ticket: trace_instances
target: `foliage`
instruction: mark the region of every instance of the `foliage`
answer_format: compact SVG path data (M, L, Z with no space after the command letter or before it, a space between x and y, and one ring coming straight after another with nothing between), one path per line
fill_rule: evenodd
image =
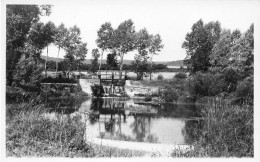
M163 75L159 74L157 77L157 80L163 80Z
M244 105L242 106L236 106L227 104L220 101L215 100L214 102L208 104L201 109L202 116L205 118L201 128L195 128L188 130L198 134L203 135L199 139L195 148L194 155L198 157L198 152L202 152L203 154L199 156L220 157L251 157L254 155L253 120L253 107Z
M58 64L58 60L59 56L60 48L64 48L66 44L65 39L66 41L66 37L68 33L68 31L64 24L63 23L61 24L56 28L56 33L54 37L55 41L56 42L54 42L57 47L58 45L58 53L56 61L56 74L57 76L58 66L59 68Z
M72 78L58 78L46 77L48 78L43 78L41 81L41 83L78 83L78 81Z
M43 65L40 63L39 62L38 56L40 52L40 50L35 49L34 46L30 45L31 44L26 44L26 47L21 58L17 64L16 69L16 70L13 77L14 81L14 84L17 86L25 88L28 87L33 87L37 89L39 89L39 82L42 76L41 75L41 74L43 70Z
M85 59L86 51L87 53L86 44L81 44L80 30L76 25L68 29L64 45L65 52L66 50L66 54L64 57L65 62L67 66L67 72L69 77L69 73L71 73L73 66L77 66L77 63L80 63L80 61Z
M118 54L120 58L120 71L122 71L123 65L123 61L124 55L131 51L133 51L135 48L135 34L134 24L132 20L130 19L121 23L114 31L113 41L113 45L114 49L116 49Z
M82 63L85 59L86 55L88 51L87 47L87 43L80 43L77 48L75 54L76 58L77 66L78 71L80 71L80 66L81 68Z
M239 83L235 92L235 97L234 101L235 103L244 104L248 104L253 105L254 93L254 88L253 77L249 77L245 79L240 82Z
M10 106L8 111L14 116L11 116L7 124L7 156L19 156L17 157L26 156L60 156L81 157L85 157L92 156L90 150L92 149L89 145L85 143L84 138L85 132L84 125L81 121L81 117L78 115L72 118L68 121L61 119L65 118L65 115L59 114L58 120L52 120L43 116L44 112L45 111L43 107L32 107L29 103L24 106L19 106L18 110Z
M143 77L149 69L148 66L148 58L149 60L148 52L150 44L150 36L147 30L145 29L141 29L136 35L136 46L138 53L137 55L136 53L134 60L135 60L133 63L133 67L135 67L135 73L137 73L137 80L139 80L143 79Z
M185 73L177 73L174 77L174 78L179 79L186 79L187 78L187 74Z
M91 72L96 73L98 69L98 58L100 57L99 50L97 49L93 49L92 52L92 57L93 59L91 61L91 67L90 68Z
M211 53L210 55L211 71L216 72L221 72L231 64L231 59L230 61L231 55L231 48L240 37L241 36L241 32L238 30L236 30L231 33L231 31L229 30L223 30L221 33L219 40L215 43Z
M39 19L40 11L39 7L36 5L7 5L6 8L6 56L7 84L11 85L13 81L13 73L19 60L21 56L21 51L20 51L24 46L25 43L32 24L36 23Z
M186 35L185 40L183 43L182 47L186 49L187 56L186 57L184 61L184 62L187 67L189 72L191 73L195 73L199 71L207 71L210 66L210 59L209 57L211 52L214 45L218 40L220 36L221 29L220 24L217 20L217 22L211 22L207 24L204 25L204 22L201 19L192 26L192 31Z
M113 51L113 52L107 55L107 65L108 69L115 70L118 68L117 57L116 51Z
M225 81L222 75L218 74L219 75L208 74L210 73L203 73L199 72L195 75L189 78L188 79L187 85L189 93L194 96L199 97L197 98L204 96L214 96L224 91L225 89Z
M231 66L238 70L241 76L241 78L245 79L246 78L253 75L254 69L254 26L253 23L250 27L240 38L231 48L231 58L232 62Z

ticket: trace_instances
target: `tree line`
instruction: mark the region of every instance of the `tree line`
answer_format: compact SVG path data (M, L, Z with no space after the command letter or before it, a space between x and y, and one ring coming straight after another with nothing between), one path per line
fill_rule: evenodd
M191 31L186 36L182 46L186 51L187 55L184 61L191 76L189 79L188 86L191 93L192 94L198 97L205 96L213 96L217 95L222 96L233 96L239 103L246 102L253 103L253 86L254 64L254 25L252 24L247 31L243 33L239 29L233 30L222 28L219 21L206 23L200 20L192 25Z
M98 71L99 66L98 62L93 70L93 64L81 64L80 67L81 71L85 71L92 72L94 73ZM118 63L114 64L114 61L111 65L110 61L107 60L107 61L105 64L103 63L100 68L100 70L118 70L119 66L118 67ZM168 65L160 64L156 64L154 63L152 67L153 68L152 71L154 72L158 71L162 71L169 70L167 66ZM51 60L49 61L47 61L47 65L46 67L48 71L56 71L56 62ZM65 61L62 61L58 62L58 71L60 71L64 72L67 70L66 63ZM123 64L123 69L127 71L133 71L135 70L135 66L132 64ZM77 66L72 66L72 71L77 71ZM43 64L45 61L43 58L42 60ZM109 53L108 56L109 58Z
M6 68L7 80L7 85L15 84L20 86L32 83L32 84L39 83L42 71L44 69L46 78L47 74L48 54L48 46L53 43L58 49L57 58L55 67L56 75L59 69L59 65L58 61L60 49L66 50L65 51L63 66L67 72L68 76L76 68L79 72L83 66L84 68L83 62L88 52L87 43L82 41L80 29L76 25L67 29L63 23L56 27L53 22L44 23L40 22L40 16L49 16L51 13L51 5L7 5L6 19L7 24L6 43L6 58L7 64ZM145 73L152 73L153 65L152 59L163 47L161 38L159 34L153 35L148 33L147 29L142 29L139 31L135 31L135 27L133 21L130 19L123 22L114 30L110 22L103 23L97 33L97 38L96 43L98 48L92 49L91 71L95 73L101 69L104 52L108 52L107 59L109 68L123 70L123 62L124 56L130 52L135 52L135 60L133 65L139 79L141 79ZM41 62L41 56L43 49L47 49L46 58L44 63ZM116 61L119 56L120 62Z

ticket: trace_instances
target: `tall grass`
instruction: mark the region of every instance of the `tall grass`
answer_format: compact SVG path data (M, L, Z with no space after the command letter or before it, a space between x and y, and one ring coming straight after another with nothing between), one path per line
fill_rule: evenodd
M91 147L84 142L85 127L81 120L80 116L74 116L71 120L67 121L61 119L53 120L43 117L44 112L43 107L26 107L31 105L24 105L19 107L13 115L8 118L6 131L7 137L6 142L7 152L7 156L57 156L64 157L69 156L86 157L91 156ZM14 111L12 106L8 106L9 112Z
M204 118L202 125L202 127L194 127L188 131L193 131L193 134L198 134L198 139L195 145L195 149L185 154L179 156L192 157L253 157L254 155L253 120L253 107L246 105L238 106L232 105L215 100L215 101L208 104L201 108L201 113ZM175 152L171 156L175 156L180 155Z
M49 118L45 115L49 113L43 105L35 106L31 101L30 103L16 104L17 105L11 104L7 105L6 138L6 152L7 156L12 157L82 157L131 157L142 156L143 154L142 152L113 148L104 147L104 146L93 145L85 141L86 128L85 123L82 119L80 114L72 116L65 114L57 114L57 118Z

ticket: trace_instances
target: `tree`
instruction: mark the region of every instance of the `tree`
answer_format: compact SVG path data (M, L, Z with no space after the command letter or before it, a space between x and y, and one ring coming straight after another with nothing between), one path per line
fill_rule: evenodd
M229 30L223 30L221 33L219 40L214 44L212 51L210 55L210 60L211 68L210 68L212 72L216 73L217 72L221 73L228 67L229 67L232 61L231 60L231 49L234 44L238 41L241 35L240 31L238 30L236 30L232 32Z
M65 54L64 58L67 65L67 74L69 78L70 73L75 66L77 66L74 64L78 63L74 60L76 60L76 55L78 48L80 45L81 43L80 30L76 25L71 28L69 28L68 33L67 31L66 37L64 41L64 48L66 52L66 56ZM81 46L84 48L85 45ZM83 54L85 52L84 50Z
M212 49L214 45L218 40L220 36L221 31L221 27L219 22L211 22L207 24L204 25L203 21L201 19L192 26L192 31L186 35L185 40L182 45L182 47L186 49L187 56L186 57L184 61L189 71L193 74L197 72L198 71L207 71L211 65L210 63L210 59L209 57L212 51Z
M39 21L39 16L41 13L41 11L37 5L7 5L6 8L6 64L7 84L11 85L13 81L13 74L17 64L22 54L20 50L23 48L27 38L28 34L33 23L35 23Z
M109 68L110 69L114 70L115 69L118 67L117 58L117 54L115 50L113 52L108 54L107 57L107 64Z
M77 70L80 74L80 67L83 61L84 61L88 51L87 47L87 43L80 43L82 44L78 44L80 45L78 46L75 54L77 63Z
M156 52L160 52L163 47L161 38L159 34L158 34L154 36L152 34L151 39L149 50L150 55L151 53L150 62L150 81L151 79L152 74L153 70L153 66L152 68L153 62L153 55L157 55L158 53Z
M96 41L97 45L101 50L102 51L101 53L101 57L100 61L99 70L100 70L102 62L103 55L104 51L109 50L107 49L112 49L113 47L113 39L112 41L113 37L114 31L111 25L111 23L107 22L106 23L101 25L101 27L98 32L98 37Z
M47 24L39 23L35 24L31 30L29 35L29 39L30 39L32 44L40 49L47 47L47 53L45 61L45 77L47 77L47 70L48 52L48 48L49 44L54 42L54 37L56 33L56 28L54 24L55 23L49 22L45 23Z
M91 66L90 70L94 73L96 73L98 69L98 59L100 56L99 50L96 48L92 50L92 57L93 59L91 61Z
M63 23L61 24L57 27L56 32L54 39L55 39L55 44L58 48L58 54L56 60L56 76L57 78L58 65L58 61L60 49L65 47L65 42L68 32L67 28L65 27Z
M142 79L144 74L149 72L150 74L150 81L151 79L151 74L153 70L152 63L153 54L154 55L159 54L156 52L159 52L163 47L161 38L159 34L155 35L150 35L146 29L144 28L135 34L135 47L137 50L138 54L136 54L135 58L135 62L133 63L135 68L135 70L137 73L137 77L138 79ZM150 63L150 67L149 65Z
M115 48L117 52L119 57L120 57L120 80L122 77L122 72L124 55L131 51L133 51L135 48L135 33L134 24L132 20L130 19L121 23L118 27L114 32L113 39L113 44L114 50Z
M138 80L143 79L143 75L147 72L148 72L148 63L149 55L148 57L149 48L151 44L151 36L146 29L141 29L136 35L136 43L135 45L138 52L135 56L133 64L135 68L135 72L137 73L137 78Z
M250 76L253 76L254 64L254 25L252 24L248 30L237 40L231 48L230 53L231 51L231 58L232 62L231 64L234 68L238 70L240 74L243 79Z

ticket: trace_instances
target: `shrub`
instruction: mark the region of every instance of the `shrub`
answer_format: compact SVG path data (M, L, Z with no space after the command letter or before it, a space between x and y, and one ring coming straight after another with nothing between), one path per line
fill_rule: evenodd
M152 96L150 95L146 95L144 100L147 101L152 101Z
M182 73L177 73L174 77L174 78L179 79L186 79L187 78L187 74L185 73L184 73L180 72Z
M239 79L239 75L238 74L235 70L231 68L226 68L228 69L225 69L223 73L225 81L226 87L227 85L226 90L226 92L230 93L235 91L237 86L237 83Z
M253 104L254 92L253 77L249 77L239 83L236 90L235 95L235 100L233 100L237 103L241 104L245 103L249 104Z
M60 77L56 78L48 77L46 78L44 78L40 81L43 83L77 83L78 81L76 79L72 78L64 78Z
M161 74L159 74L157 78L159 80L163 80L163 75Z
M176 102L178 98L179 95L177 90L169 85L167 85L166 84L165 89L163 89L160 95L162 99L166 102L174 102L174 101Z
M225 87L225 82L223 77L221 74L217 74L213 75L214 74L204 73L198 72L193 76L188 79L187 84L188 90L190 93L190 94L198 97L207 96L214 96L224 91L226 86Z

